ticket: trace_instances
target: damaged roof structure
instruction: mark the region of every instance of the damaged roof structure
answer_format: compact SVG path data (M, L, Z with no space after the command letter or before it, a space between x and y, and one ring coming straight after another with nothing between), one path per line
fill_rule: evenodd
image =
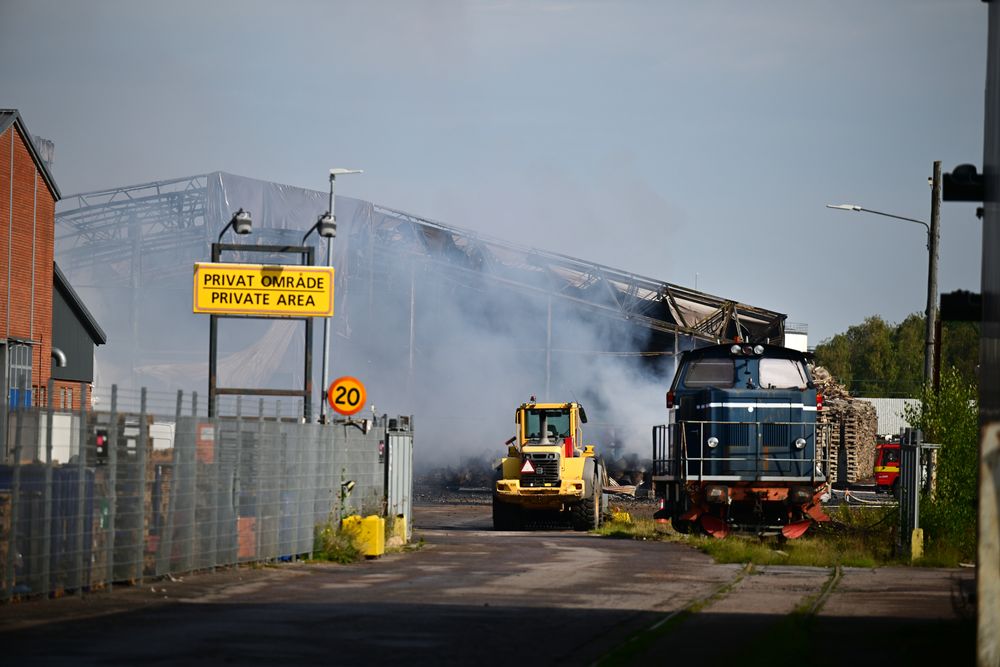
M335 344L350 351L414 373L427 349L440 339L436 314L444 305L474 304L485 331L504 330L510 324L497 314L524 311L513 316L520 323L510 331L531 331L530 338L511 344L545 365L546 387L558 354L615 354L669 358L684 350L737 337L782 344L786 315L548 250L527 247L369 202L338 196L334 265L337 269ZM303 232L327 209L328 193L217 172L206 174L65 196L57 211L56 240L58 262L116 338L129 340L101 362L111 381L177 386L204 375L207 324L190 313L192 264L210 257L209 246L238 207L253 212L253 235L240 238L239 243L299 246ZM242 386L277 373L273 383L292 386L295 371L284 371L282 344L291 350L297 344L287 322L271 321L269 329L243 337L234 333L228 357L220 362L231 371L230 384ZM601 343L573 337L568 320L602 327ZM226 261L271 262L258 255L235 253ZM378 338L380 351L364 348ZM258 348L259 358L244 351Z

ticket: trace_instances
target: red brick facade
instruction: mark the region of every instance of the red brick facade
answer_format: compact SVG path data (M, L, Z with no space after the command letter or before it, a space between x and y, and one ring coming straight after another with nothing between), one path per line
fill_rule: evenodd
M43 173L28 145L30 138L22 134L23 125L15 122L0 134L0 339L30 344L32 353L32 402L41 406L47 401L46 388L51 372L52 307L55 204L59 194ZM65 389L72 389L73 407L79 409L80 387L71 383L58 383L53 396L55 408L63 408L63 398L68 396Z

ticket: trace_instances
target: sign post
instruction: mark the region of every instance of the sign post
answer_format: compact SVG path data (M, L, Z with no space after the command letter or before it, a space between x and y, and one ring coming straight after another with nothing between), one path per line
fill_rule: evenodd
M310 246L245 245L212 243L212 263L196 263L194 269L193 296L193 312L210 314L209 381L208 416L215 417L217 395L295 396L303 398L303 417L307 423L312 419L312 371L313 317L332 317L334 298L334 271L332 267L314 267L314 248ZM247 387L217 387L218 350L218 319L243 317L302 319L305 324L305 345L302 389L267 389ZM220 263L223 251L300 255L300 265L272 265Z

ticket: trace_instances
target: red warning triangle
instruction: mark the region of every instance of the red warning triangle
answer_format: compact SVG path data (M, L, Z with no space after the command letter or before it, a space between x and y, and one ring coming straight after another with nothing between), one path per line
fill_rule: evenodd
M534 467L529 459L525 459L524 463L520 471L522 473L526 473L531 474L535 472L535 468Z

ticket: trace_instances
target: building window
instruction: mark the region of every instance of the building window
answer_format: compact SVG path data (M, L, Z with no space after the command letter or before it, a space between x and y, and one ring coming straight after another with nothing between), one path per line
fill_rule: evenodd
M8 364L7 373L9 390L8 391L8 403L11 408L30 407L32 403L32 349L31 345L10 341L8 348Z

